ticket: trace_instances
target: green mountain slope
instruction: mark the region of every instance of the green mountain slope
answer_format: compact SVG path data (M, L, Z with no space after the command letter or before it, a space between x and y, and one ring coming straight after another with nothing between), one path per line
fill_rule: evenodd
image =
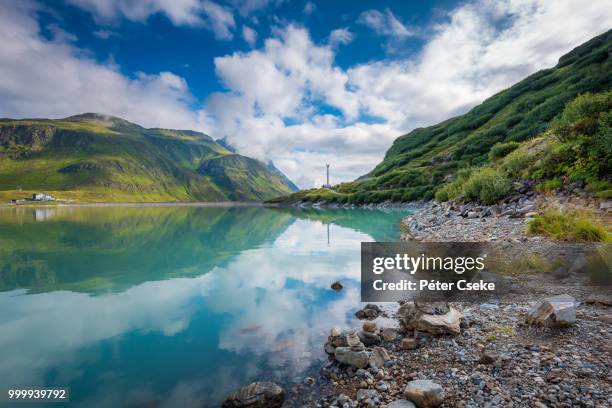
M21 197L26 193L44 191L62 198L83 201L257 201L296 191L291 184L257 160L245 157L230 151L205 134L187 130L147 129L119 118L95 114L83 114L59 120L40 119L0 120L0 196L3 200ZM217 179L214 174L207 172L206 168L218 168L227 176L223 180ZM234 162L249 163L237 169Z
M305 191L273 201L288 202L300 200L359 204L389 200L398 201L409 201L434 198L434 192L453 178L460 169L482 166L490 163L490 152L494 146L502 143L527 141L539 135L547 129L552 121L560 115L567 103L580 94L603 92L612 89L612 61L609 54L612 49L612 30L587 42L562 57L554 68L539 71L507 89L489 98L467 113L433 126L417 129L396 139L381 163L369 173L355 181L334 186L334 191L321 189Z

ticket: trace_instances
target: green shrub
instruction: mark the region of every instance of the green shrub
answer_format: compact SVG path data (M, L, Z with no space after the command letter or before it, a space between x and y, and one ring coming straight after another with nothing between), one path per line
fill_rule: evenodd
M553 192L557 190L562 187L563 183L560 179L555 178L555 179L546 180L536 185L535 188L537 190L547 192Z
M463 187L465 183L469 178L473 169L467 168L465 169L460 169L455 176L453 180L448 183L444 185L435 192L435 199L438 201L443 202L455 199L456 198L463 194Z
M579 96L567 104L560 118L551 124L556 135L563 141L571 140L580 135L593 135L598 132L600 114L612 110L612 91L596 94L587 93Z
M541 215L536 216L529 222L528 229L529 233L547 236L557 240L576 242L610 242L610 233L606 231L603 227L594 224L587 218L574 213L562 213L556 210L550 210Z
M537 158L537 153L522 148L513 151L505 157L501 166L502 169L507 176L513 179L522 179L527 178L529 168L533 165Z
M503 143L498 143L492 146L490 150L488 155L490 160L497 159L505 156L519 147L520 143L513 141Z
M490 168L481 168L471 174L463 187L463 193L466 199L480 202L488 205L496 202L507 194L511 188L511 183L502 173L497 170Z

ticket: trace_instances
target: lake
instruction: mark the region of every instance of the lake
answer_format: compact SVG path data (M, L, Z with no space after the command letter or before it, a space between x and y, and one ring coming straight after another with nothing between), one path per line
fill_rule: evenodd
M307 210L252 207L75 207L0 208L0 388L58 386L70 388L71 406L104 407L142 406L161 407L218 406L225 396L238 386L256 380L271 380L284 384L301 383L308 372L318 370L326 359L322 345L331 327L357 325L353 314L359 305L360 241L391 241L399 239L399 222L407 210ZM329 285L339 279L346 288L336 294Z

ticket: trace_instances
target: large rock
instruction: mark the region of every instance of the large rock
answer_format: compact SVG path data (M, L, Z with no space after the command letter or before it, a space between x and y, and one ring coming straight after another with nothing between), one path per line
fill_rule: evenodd
M444 397L444 393L443 389L440 385L428 380L415 380L408 383L404 391L405 397L416 404L420 408L430 408L439 406L443 401Z
M364 350L354 350L349 347L337 347L334 351L334 357L336 361L355 367L360 368L364 368L368 367L369 361L370 353Z
M575 298L567 294L563 294L547 298L539 302L528 311L527 316L527 321L530 323L545 326L567 326L573 324L576 319L576 312L577 304Z
M416 330L434 334L445 334L460 335L460 325L463 314L451 306L445 306L449 309L445 313L439 314L446 309L439 305L434 305L428 308L419 303L417 307L414 302L406 302L400 308L398 312L401 328L405 331ZM438 314L426 313L426 311L432 311Z
M404 399L400 399L392 402L388 404L386 408L416 408L416 406L410 401Z
M272 382L255 382L239 388L227 397L222 406L224 408L278 408L282 406L285 398L284 390L279 386Z

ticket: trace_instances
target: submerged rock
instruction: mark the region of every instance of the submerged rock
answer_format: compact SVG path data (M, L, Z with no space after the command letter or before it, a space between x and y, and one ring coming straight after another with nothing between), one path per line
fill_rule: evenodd
M338 291L342 290L344 286L338 281L335 282L331 284L331 289Z
M227 397L222 406L224 408L278 408L282 406L285 398L284 390L279 386L272 382L255 382L239 388Z
M408 383L404 391L404 395L411 401L415 403L420 408L431 408L439 406L443 401L444 397L444 393L443 389L440 385L428 380L415 380Z
M437 303L429 307L425 307L422 303L417 306L414 302L407 302L402 305L398 311L401 326L404 331L415 330L421 331L433 334L446 334L459 335L461 331L460 326L463 315L456 309L447 305L448 311L442 314L439 313L445 310ZM438 314L432 314L424 312L429 311L437 312Z
M545 326L567 326L573 324L576 319L576 312L577 304L575 298L567 294L563 294L547 298L539 302L528 311L527 316L527 321L530 323Z

